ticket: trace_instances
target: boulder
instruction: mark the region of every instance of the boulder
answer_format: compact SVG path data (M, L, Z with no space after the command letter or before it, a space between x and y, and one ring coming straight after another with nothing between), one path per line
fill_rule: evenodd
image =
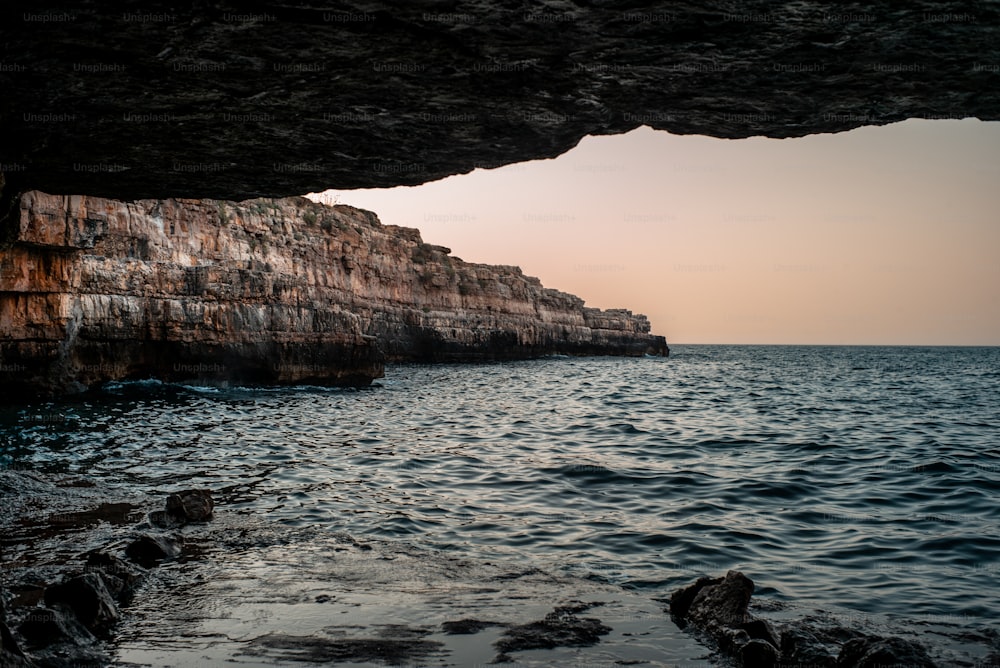
M699 592L705 587L711 585L715 585L721 582L722 578L701 577L694 583L688 586L673 592L669 600L669 608L672 615L682 627L686 622L686 617L692 603Z
M19 632L29 646L33 648L42 648L57 644L68 644L78 646L90 644L95 640L94 636L77 618L71 610L63 606L55 606L51 608L37 608L32 610L21 622L18 628Z
M178 557L182 551L183 539L179 536L155 534L143 534L126 547L125 552L127 557L134 562L144 567L148 568L155 565L161 561Z
M779 652L772 644L766 641L757 639L753 639L740 647L738 655L742 664L745 668L772 668L777 665L779 658Z
M117 606L113 597L106 587L103 579L95 573L85 573L71 578L61 583L46 588L44 598L46 604L50 607L60 605L65 606L73 611L80 622L91 632L98 633L107 631L119 618Z
M751 620L747 610L754 588L753 582L739 571L729 571L724 578L701 588L691 602L687 615L688 622L703 627L740 628Z
M124 604L131 602L135 590L145 573L144 569L105 552L95 551L88 554L85 571L97 573L102 579L108 590L119 603Z
M711 638L722 651L735 658L744 666L765 667L776 665L781 657L779 636L767 621L754 618L747 610L754 590L754 582L739 571L729 571L725 576L716 578L702 577L692 584L672 593L669 602L669 609L676 623L682 628L689 625L699 632Z
M171 494L167 497L166 504L167 513L189 522L202 522L211 519L214 507L214 502L210 490L204 489L191 489Z

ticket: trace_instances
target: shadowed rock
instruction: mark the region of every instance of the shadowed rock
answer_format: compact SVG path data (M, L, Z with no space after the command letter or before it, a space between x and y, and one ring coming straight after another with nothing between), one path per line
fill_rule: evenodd
M103 579L95 573L85 573L68 579L64 582L46 588L44 598L46 605L53 606L62 605L72 610L80 622L90 631L96 633L107 632L117 621L119 617L117 606Z
M550 649L558 647L576 647L593 645L600 642L600 637L609 633L613 630L595 618L580 618L577 614L591 608L593 604L581 604L572 606L557 607L542 620L508 628L503 636L493 644L500 653L498 661L510 652L538 649Z
M11 633L7 625L6 604L2 588L0 588L0 668L4 668L25 665L24 655L17 642Z
M742 665L749 668L771 668L778 663L780 654L773 644L763 640L757 639L752 639L740 647L737 654Z
M844 644L837 659L836 667L841 668L883 668L887 666L905 666L909 668L935 668L936 664L929 657L923 647L913 642L900 638L885 638L873 636L849 640Z
M33 609L22 621L18 628L19 632L31 648L42 648L57 644L68 644L76 646L91 644L95 639L88 629L80 622L72 612L60 606L54 609L42 608Z
M820 668L831 668L836 665L836 657L826 650L822 641L808 629L798 627L792 623L782 629L780 650L784 661L792 666L799 665L811 665Z
M132 599L136 588L146 574L144 570L113 555L103 552L98 551L89 553L86 564L86 571L97 573L102 579L110 594L121 604L128 604Z
M738 571L729 571L723 578L700 578L691 585L676 591L670 597L670 612L680 626L690 625L713 641L724 651L740 660L741 664L748 668L773 666L778 661L780 641L778 635L766 621L754 618L747 612L754 588L754 582Z
M129 559L146 568L152 567L161 561L178 557L182 551L183 539L179 536L144 534L126 547L125 552Z
M482 167L555 156L575 146L583 136L622 133L643 124L670 132L732 138L758 135L788 137L889 123L909 117L1000 118L1000 10L995 3L958 4L927 0L893 3L803 1L791 3L709 1L697 3L495 2L483 0L314 3L300 0L244 5L207 1L121 0L112 6L56 0L8 0L0 4L0 44L5 48L0 76L0 161L17 189L101 195L123 199L179 196L235 199L295 195L331 187L347 189L417 184Z
M203 522L211 519L214 507L214 502L210 490L204 489L194 489L171 494L166 499L166 511L186 522Z

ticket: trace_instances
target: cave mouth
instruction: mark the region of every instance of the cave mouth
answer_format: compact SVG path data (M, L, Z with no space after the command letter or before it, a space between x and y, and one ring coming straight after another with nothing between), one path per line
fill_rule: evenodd
M621 134L644 125L679 135L796 137L918 118L1000 118L999 7L981 5L962 13L943 13L935 3L918 2L903 6L850 5L833 11L823 3L808 1L775 7L759 2L737 9L725 1L670 9L636 2L624 8L577 2L539 12L523 3L456 2L441 12L401 2L321 9L300 0L250 9L221 0L189 4L121 0L113 12L96 5L13 0L0 7L2 166L17 190L100 196L122 200L175 197L240 200L315 192L331 184L344 189L414 185L473 170L562 155L587 136Z

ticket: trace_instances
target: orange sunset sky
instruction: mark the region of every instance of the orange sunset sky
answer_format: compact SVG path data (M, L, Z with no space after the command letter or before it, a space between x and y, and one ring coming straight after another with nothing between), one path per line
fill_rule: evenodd
M796 139L721 140L699 136L676 136L643 128L621 136L588 137L564 156L451 177L419 186L379 190L327 191L342 203L375 211L384 223L420 228L426 242L448 246L465 261L518 265L550 287L577 294L591 306L628 308L649 315L655 332L676 343L1000 345L1000 124L968 120L918 120Z

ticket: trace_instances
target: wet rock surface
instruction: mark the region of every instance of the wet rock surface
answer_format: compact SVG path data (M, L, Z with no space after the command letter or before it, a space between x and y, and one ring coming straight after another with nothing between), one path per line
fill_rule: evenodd
M840 668L876 668L896 665L911 668L935 668L936 664L931 659L924 648L913 642L898 638L869 637L853 639L845 643L837 659L836 665Z
M442 247L424 243L417 230L381 224L373 213L344 206L329 207L301 198L241 202L166 200L123 202L91 197L60 197L32 191L21 198L19 223L0 269L0 325L7 336L0 342L0 400L23 401L32 395L69 393L111 381L145 379L197 383L364 385L383 375L384 361L474 361L528 358L551 354L666 355L665 338L651 334L648 318L625 310L588 308L580 298L545 287L516 267L466 263ZM212 511L191 491L172 501L167 513L191 521Z
M686 594L689 609L712 608L743 622L741 627L718 626L742 641L737 652L722 646L689 621L682 632L649 595L511 560L482 561L417 546L407 541L336 534L319 527L289 527L231 509L215 515L211 523L189 523L176 530L185 536L186 554L145 573L121 556L136 528L105 523L110 535L89 524L80 532L63 525L58 533L27 546L21 542L6 543L10 560L0 596L0 622L10 629L10 638L0 636L0 667L29 665L11 649L16 641L34 665L59 667L121 665L299 665L326 661L378 665L481 665L508 658L524 666L583 665L771 665L774 639L781 645L776 666L895 665L994 666L1000 635L988 629L975 630L954 624L918 626L905 635L862 618L796 614L794 609L755 599L743 610L747 582L735 575L704 579L694 595ZM83 576L99 577L120 611L110 639L94 637L68 605L44 603L45 588ZM148 508L164 505L162 492L148 499L117 499L94 487L66 487L34 477L0 471L0 485L10 493L20 489L45 499L46 491L64 490L36 512L36 520L99 506L98 498ZM61 564L44 560L53 544L76 544ZM75 497L81 506L52 505ZM229 509L233 499L223 494L219 504ZM81 552L96 539L102 546ZM715 594L705 588L725 583Z
M906 3L816 2L589 3L554 0L543 5L477 0L316 4L295 0L249 6L215 0L194 3L124 0L113 5L11 0L0 5L0 116L4 117L0 159L16 189L100 195L125 199L179 196L233 199L293 195L330 188L382 187L420 183L471 169L559 155L588 134L618 134L644 124L678 134L790 137L918 117L999 117L1000 10L993 4L918 0Z
M186 490L168 496L166 500L166 512L173 515L184 522L202 522L210 520L215 506L209 490Z
M829 648L833 643L823 642L818 636L808 629L789 626L782 630L780 648L781 654L785 662L794 665L812 665L824 668L835 666L837 658L835 654L831 652Z
M90 632L76 617L71 611L60 608L35 608L20 623L18 630L29 648L44 648L55 644L86 645L94 642L95 638Z
M117 622L119 615L116 603L99 575L92 573L87 573L67 579L63 582L46 588L44 600L48 606L63 606L72 610L78 620L90 631L96 633L106 633Z
M600 642L601 636L606 635L612 631L611 627L605 625L598 619L592 617L580 618L578 614L592 608L595 604L578 604L574 605L558 607L541 620L511 627L505 631L503 637L494 644L500 653L496 662L510 661L508 653L536 649L550 649L558 647L577 647L594 645Z
M177 558L181 554L183 547L183 537L174 535L142 534L125 548L125 553L129 559L146 568L153 566L165 560Z
M872 668L888 666L904 666L918 668L932 668L939 665L964 665L961 661L935 661L921 642L909 638L873 635L853 626L843 624L835 620L809 616L773 624L750 613L750 606L754 583L739 571L729 571L724 577L704 577L672 594L669 600L669 609L675 621L712 645L735 664L751 668L773 666L831 668ZM983 637L977 641L988 647L997 640Z
M500 625L495 622L486 621L471 619L463 619L463 620L444 622L442 625L443 632L450 635L465 635L474 634L491 627Z
M119 604L127 605L134 595L135 591L142 579L148 573L142 568L127 562L112 554L106 552L96 551L89 554L86 561L85 570L99 575L108 591Z
M44 514L44 531L34 530L34 523L28 523L29 530L5 541L4 579L13 596L0 588L0 664L3 668L27 666L58 668L105 666L112 663L110 645L122 616L122 607L132 604L149 572L123 559L118 554L129 555L137 543L169 551L172 557L180 554L181 537L144 534L136 541L129 542L128 534L132 529L116 516L132 518L138 505L132 502L102 502L94 505L93 499L106 491L96 489L94 485L65 484L65 479L47 482L37 474L0 471L0 486L7 494L13 508L20 508L22 503L60 511ZM80 529L87 529L105 546L81 552L79 548L88 545L87 534ZM68 549L63 555L46 549L44 542L50 540ZM198 490L202 508L213 503L209 490ZM17 540L23 537L43 541L35 550ZM82 509L69 505L82 503L91 509ZM111 534L100 530L103 526L113 527ZM151 566L160 562L157 558L146 562ZM94 528L96 517L105 521Z
M308 527L280 528L227 514L213 520L211 540L200 562L171 562L137 599L121 629L118 660L152 666L184 665L193 660L216 664L248 656L259 663L286 665L322 660L384 665L378 657L390 656L390 665L487 665L497 658L498 641L507 640L519 666L603 665L640 660L659 666L674 657L690 660L704 653L704 649L676 629L652 601L620 588L500 561L485 562L418 547L406 541L359 538ZM187 646L167 642L168 653L159 641L182 633L195 640ZM170 593L179 587L190 593L180 602Z
M749 668L758 666L762 668L775 665L779 658L780 639L767 622L754 618L748 611L755 584L740 571L729 571L724 577L712 578L699 578L694 584L674 592L670 598L670 612L680 625L689 626L715 643L725 652L737 658L740 664Z
M729 571L724 578L713 579L701 585L696 583L697 588L686 613L686 619L695 625L706 628L742 628L752 620L747 610L754 588L753 582L739 571Z

